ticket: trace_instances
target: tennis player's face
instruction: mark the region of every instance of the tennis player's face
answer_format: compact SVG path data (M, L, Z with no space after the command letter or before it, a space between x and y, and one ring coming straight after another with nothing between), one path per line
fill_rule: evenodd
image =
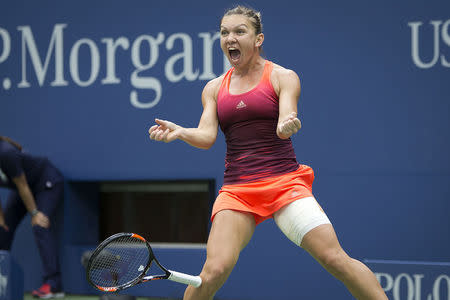
M229 60L232 66L236 66L241 65L251 58L255 53L260 54L258 48L259 44L255 31L249 19L242 15L229 15L231 16L226 16L222 19L220 35L221 37L220 41L222 50Z

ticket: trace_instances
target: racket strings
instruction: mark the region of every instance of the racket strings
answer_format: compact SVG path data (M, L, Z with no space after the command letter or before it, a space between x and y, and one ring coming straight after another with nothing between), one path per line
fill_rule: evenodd
M112 241L97 254L91 261L91 267L89 272L89 276L91 280L95 285L103 287L116 287L124 285L133 281L139 277L144 271L150 260L152 260L146 244L144 241L128 236L122 236Z

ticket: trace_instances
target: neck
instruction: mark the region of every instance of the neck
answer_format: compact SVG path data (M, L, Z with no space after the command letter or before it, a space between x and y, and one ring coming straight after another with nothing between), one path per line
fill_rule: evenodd
M263 58L258 54L258 55L254 57L245 64L240 66L236 66L234 72L233 72L235 75L242 76L248 75L264 66L265 62L265 59Z

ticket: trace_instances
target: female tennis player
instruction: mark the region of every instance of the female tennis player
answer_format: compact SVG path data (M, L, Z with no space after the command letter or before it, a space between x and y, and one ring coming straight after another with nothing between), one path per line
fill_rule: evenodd
M330 273L345 284L356 299L388 299L373 273L362 263L348 256L339 243L332 225L312 194L313 172L311 168L297 163L290 137L302 127L297 114L297 105L300 94L300 82L296 73L261 57L261 49L264 39L260 13L246 7L238 6L224 13L220 24L221 48L233 66L227 73L207 83L202 94L203 111L197 128L185 128L169 121L157 119L149 131L150 138L157 141L171 142L179 139L195 147L209 149L215 142L219 126L224 133L227 145L225 164L224 183L213 206L212 225L207 244L207 258L200 275L203 281L199 288L188 286L183 298L194 300L211 299L228 278L238 259L240 253L250 240L257 224L272 217L285 235L296 244L307 251Z

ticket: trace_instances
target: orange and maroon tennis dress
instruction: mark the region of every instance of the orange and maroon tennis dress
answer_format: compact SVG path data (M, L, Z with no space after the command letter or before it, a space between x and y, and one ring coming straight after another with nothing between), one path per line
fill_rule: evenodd
M305 197L312 196L312 185L314 178L313 170L308 166L298 164L292 144L291 139L280 139L276 133L279 110L279 99L271 83L270 78L273 67L273 62L266 61L262 77L258 85L250 91L240 94L229 94L229 88L233 67L227 72L222 82L218 93L217 104L218 116L220 127L225 136L227 147L225 162L224 183L214 204L211 220L219 211L228 209L252 213L257 224L269 218L282 207L292 202Z

